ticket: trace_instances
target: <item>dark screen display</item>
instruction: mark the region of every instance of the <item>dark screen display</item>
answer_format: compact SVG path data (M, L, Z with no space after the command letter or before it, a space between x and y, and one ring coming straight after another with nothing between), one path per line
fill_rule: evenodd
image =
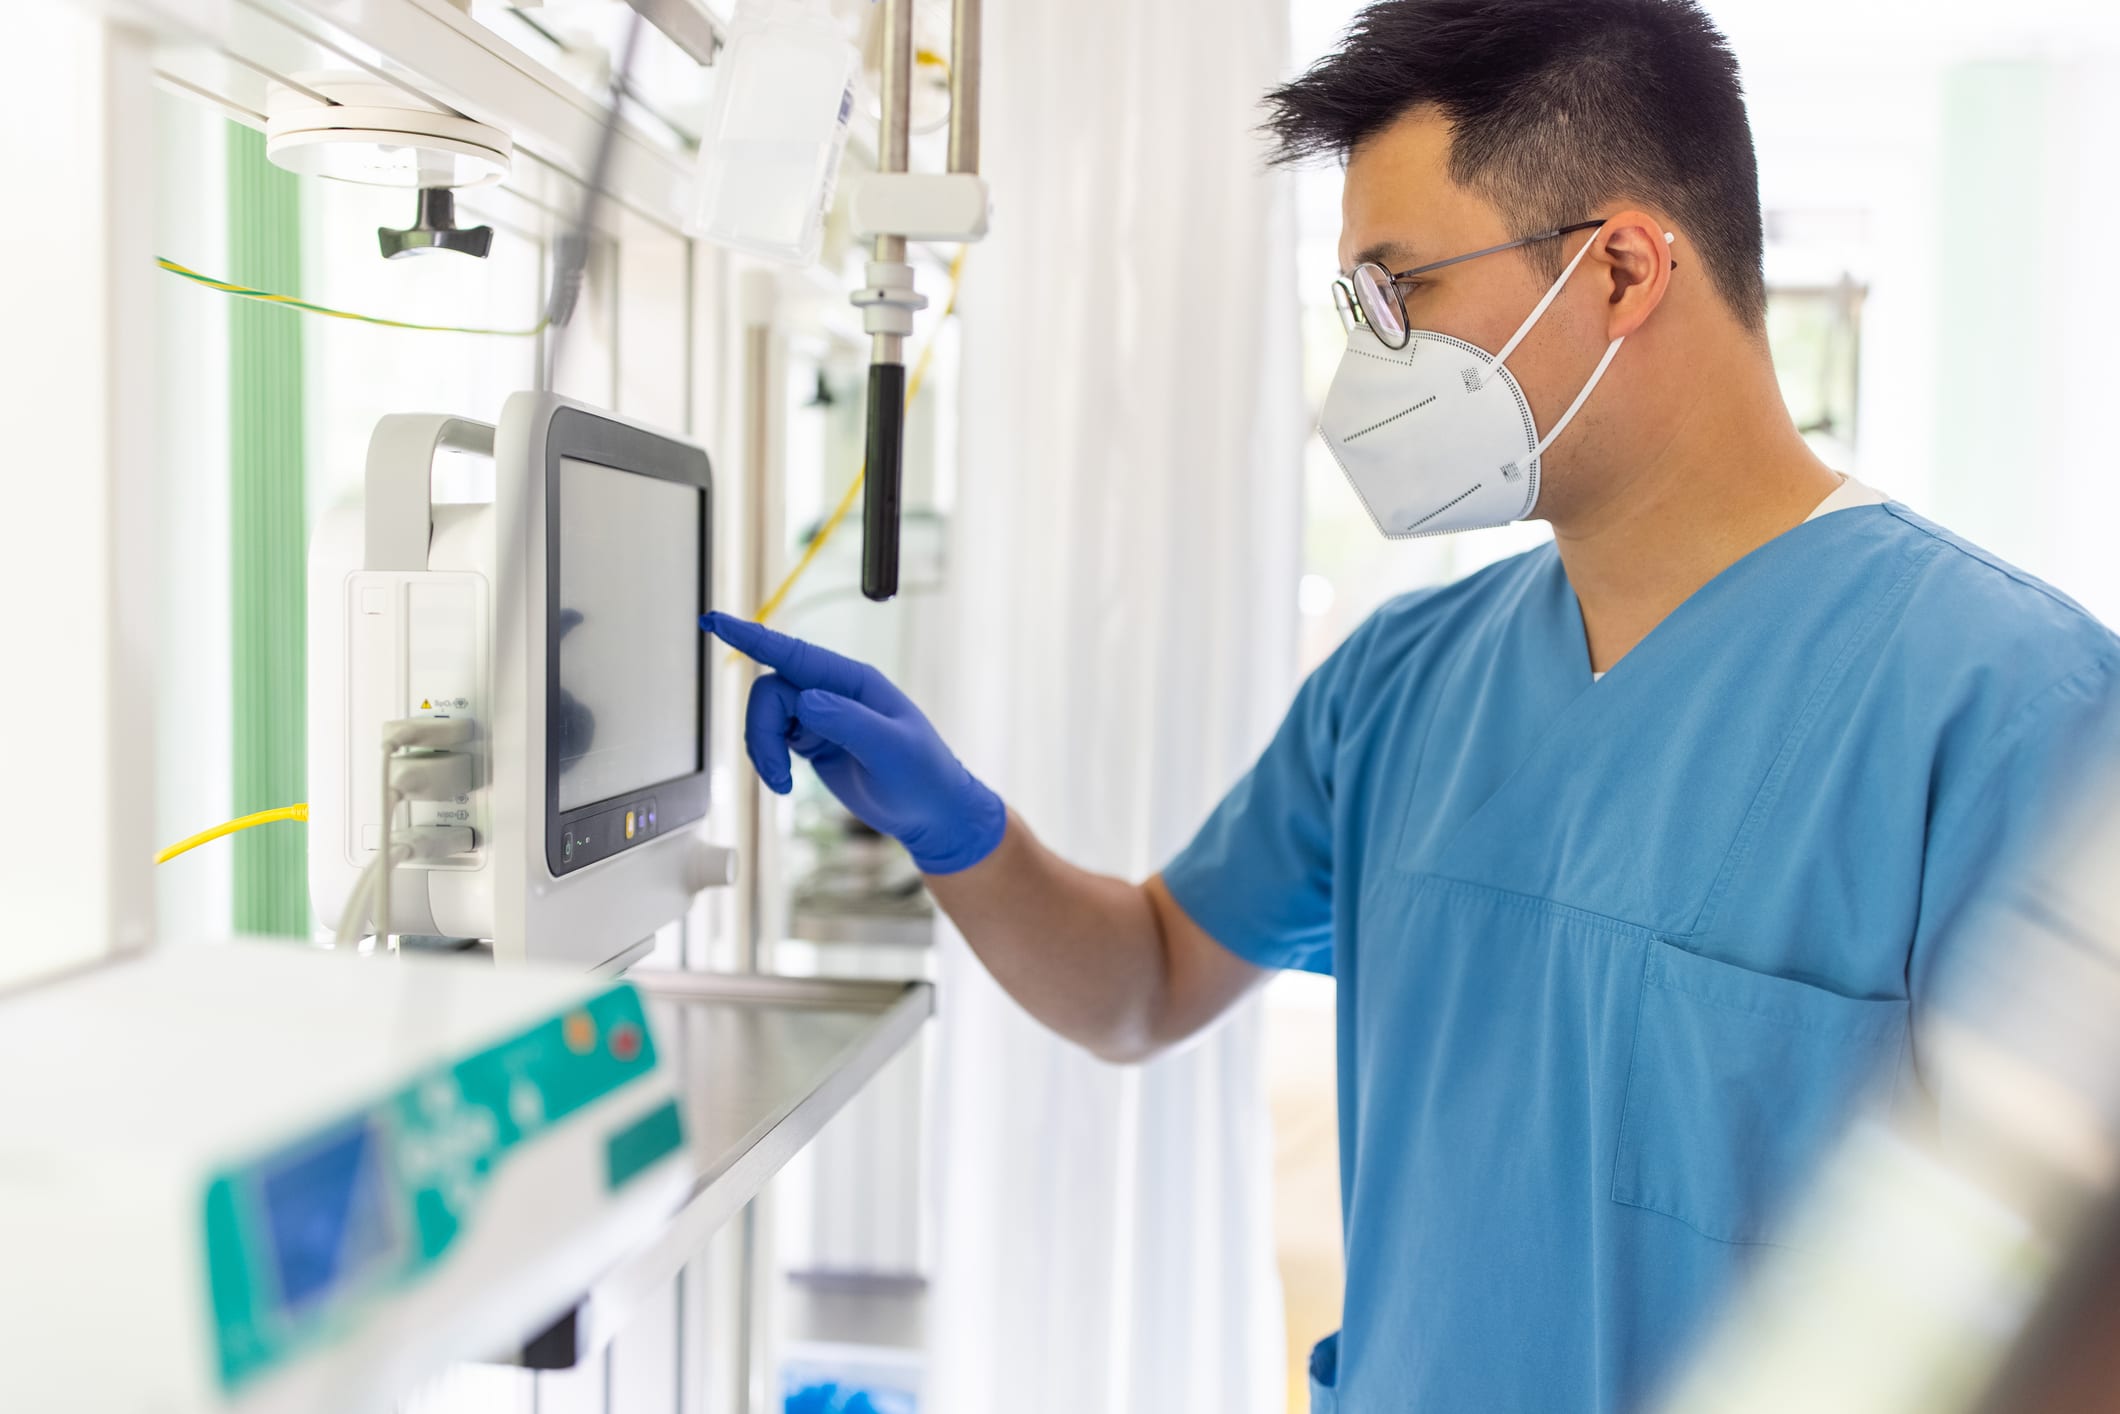
M578 458L560 461L558 664L559 706L553 727L559 776L558 807L563 813L692 774L701 768L700 603L702 579L701 509L704 492L696 486L620 471Z
M373 1124L363 1121L336 1133L263 1174L261 1189L282 1303L293 1310L306 1307L345 1278L358 1273L394 1250L394 1232L390 1217L381 1148Z

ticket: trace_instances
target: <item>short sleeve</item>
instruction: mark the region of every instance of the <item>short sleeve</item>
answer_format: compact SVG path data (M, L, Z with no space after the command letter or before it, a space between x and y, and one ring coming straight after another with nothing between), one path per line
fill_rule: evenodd
M1194 838L1163 870L1164 882L1185 912L1224 947L1258 966L1332 973L1333 775L1349 686L1370 634L1366 623L1309 677L1269 745L1245 777L1224 797Z
M2099 659L2042 691L1999 730L1963 786L1940 794L1932 814L1919 921L1910 962L1909 991L1918 1010L1981 1008L2015 968L2006 954L2012 929L1998 925L1997 911L2049 854L2081 805L2085 786L2109 789L2120 764L2120 663Z

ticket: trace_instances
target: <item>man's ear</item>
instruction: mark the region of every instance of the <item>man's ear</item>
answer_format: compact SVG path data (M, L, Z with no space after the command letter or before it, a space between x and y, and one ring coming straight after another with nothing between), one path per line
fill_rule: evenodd
M1607 305L1607 339L1625 337L1638 331L1665 297L1676 262L1673 252L1675 238L1660 220L1645 211L1630 208L1611 217L1593 236L1595 247L1589 258L1604 274Z

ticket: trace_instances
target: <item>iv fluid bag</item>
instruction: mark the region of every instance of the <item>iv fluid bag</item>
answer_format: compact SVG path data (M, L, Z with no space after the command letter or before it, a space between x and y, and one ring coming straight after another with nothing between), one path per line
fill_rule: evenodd
M858 53L820 0L751 1L736 15L700 149L694 233L710 241L770 260L801 266L817 260L852 111Z

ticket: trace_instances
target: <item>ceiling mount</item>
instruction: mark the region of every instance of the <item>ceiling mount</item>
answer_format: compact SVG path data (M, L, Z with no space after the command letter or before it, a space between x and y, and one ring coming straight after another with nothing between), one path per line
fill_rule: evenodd
M275 164L299 174L384 186L425 189L478 187L503 180L512 166L512 141L500 130L428 104L397 87L363 73L307 73L293 76L300 88L274 83L268 96L267 155Z

